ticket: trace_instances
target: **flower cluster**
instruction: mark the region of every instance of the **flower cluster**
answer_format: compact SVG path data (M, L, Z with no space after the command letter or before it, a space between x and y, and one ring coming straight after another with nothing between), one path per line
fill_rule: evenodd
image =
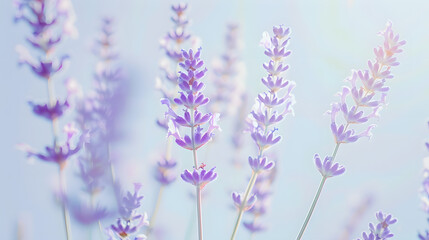
M174 137L177 144L182 147L189 150L197 150L211 140L214 130L220 128L217 124L219 117L217 113L214 114L210 113L204 114L198 111L198 107L202 106L208 103L209 99L201 92L204 87L204 83L201 82L201 78L204 76L207 69L203 68L204 62L200 59L201 47L195 54L192 49L188 51L183 51L184 62L180 63L180 65L185 71L179 73L179 87L181 88L180 97L174 99L175 104L185 106L183 116L178 115L172 108L168 99L162 99L161 103L165 104L168 108L166 115L170 120L169 124L168 135ZM191 128L191 136L186 134L182 137L179 131L179 126ZM201 126L207 123L209 124L205 132Z
M362 240L382 240L390 238L394 236L389 230L389 226L397 222L396 218L395 220L391 215L385 215L381 212L377 212L379 213L376 213L376 217L379 222L375 227L371 222L369 225L370 232L368 233L364 232L362 235Z
M385 100L389 87L385 86L386 80L394 77L390 71L391 67L399 65L395 56L395 54L402 52L401 47L407 42L399 40L399 35L394 35L391 24L389 21L386 28L380 35L384 37L384 44L374 49L375 56L375 60L368 60L368 70L353 70L351 76L346 79L350 86L344 86L341 92L339 93L340 101L333 103L329 112L331 116L331 129L337 144L354 142L363 137L371 137L371 129L376 125L368 125L366 129L359 133L355 133L355 129L348 129L352 125L357 125L367 122L372 118L379 117L378 113L385 104ZM342 113L344 120L344 124L337 124L336 119L338 112ZM353 105L350 108L347 102L349 98Z
M111 227L107 232L107 233L111 240L120 239L124 239L143 240L147 238L144 234L140 234L139 231L143 226L149 226L148 218L146 213L141 214L137 211L141 206L141 202L144 197L138 193L141 187L141 184L135 183L134 186L134 192L128 191L125 196L124 195L119 203L119 212L122 217L118 218L116 224L112 224ZM130 237L134 235L134 239Z
M270 37L268 33L264 31L263 38L260 44L265 47L265 55L270 57L270 62L262 64L268 73L267 77L262 78L262 83L267 87L269 91L259 94L257 98L251 114L248 119L248 130L251 134L252 138L258 147L259 151L258 162L262 162L262 153L267 149L280 141L281 137L275 134L276 128L271 128L276 124L283 120L286 114L293 113L292 105L294 104L294 98L292 91L295 86L294 82L285 79L282 75L285 71L289 69L289 66L283 62L284 58L290 55L291 51L287 50L287 46L289 42L290 29L281 25L273 28L274 36ZM282 89L285 93L281 94ZM279 113L276 109L280 109ZM267 160L266 164L270 164Z
M164 159L161 160L157 162L157 164L155 174L155 179L160 183L163 185L168 185L175 181L176 177L176 174L174 170L177 164L177 162L173 159L168 160L164 158Z
M187 170L186 169L182 175L181 173L181 177L184 181L189 183L202 189L206 186L205 185L212 181L216 179L217 175L218 174L214 172L215 167L207 171L203 168L199 173L198 171L194 169L192 173Z

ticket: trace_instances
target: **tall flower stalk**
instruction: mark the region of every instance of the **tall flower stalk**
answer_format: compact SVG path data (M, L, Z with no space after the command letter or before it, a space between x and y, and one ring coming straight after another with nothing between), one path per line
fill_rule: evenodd
M232 195L234 203L238 209L238 213L232 233L231 240L235 239L244 212L252 208L253 204L257 201L255 195L251 195L254 186L260 174L274 167L274 162L269 159L265 154L266 150L280 141L281 136L276 136L275 132L277 128L272 127L284 119L285 115L293 112L292 107L295 101L292 91L295 86L295 82L285 79L282 75L290 67L282 61L292 52L287 49L289 41L290 29L282 25L273 27L273 35L271 38L268 33L264 32L261 44L265 49L265 55L270 57L270 62L262 64L268 73L267 77L262 78L262 82L269 90L258 95L256 102L248 119L248 130L251 134L251 136L258 148L258 153L256 157L249 157L249 164L252 170L251 178L246 188L244 195L234 192ZM276 109L280 109L278 113Z
M420 193L422 208L423 211L428 215L429 215L429 157L426 157L423 161L424 166L423 175L423 179L421 188ZM429 240L429 229L425 229L427 230L423 233L418 233L420 234L418 236L420 240ZM425 145L428 151L429 151L429 142L426 142ZM429 218L427 220L429 223ZM429 123L428 121L428 125L429 127Z
M297 240L301 239L305 231L320 196L326 181L328 178L342 174L346 170L337 163L334 163L337 153L341 144L352 143L363 137L371 137L371 130L376 125L365 126L365 130L356 134L354 129L348 129L354 126L368 122L370 119L379 117L378 113L385 104L386 97L389 87L385 86L386 80L393 78L390 71L391 67L399 65L395 56L395 54L402 52L401 46L405 45L405 41L399 40L399 35L394 35L391 23L388 22L385 30L379 33L384 39L383 45L374 49L375 59L368 61L368 70L353 70L351 76L346 79L350 86L343 86L342 92L337 93L341 100L332 104L329 113L331 117L331 130L334 136L335 146L332 156L328 156L322 161L317 153L315 156L315 162L318 169L322 175L322 179L316 193L310 208L298 235ZM344 118L343 123L337 124L336 117L340 111ZM353 106L348 108L348 102Z
M181 174L181 178L185 181L195 186L196 196L196 204L198 220L198 234L199 240L203 240L203 229L201 191L206 185L217 177L214 166L208 172L205 168L206 164L198 161L197 154L197 150L211 140L214 134L213 131L220 128L217 124L219 116L217 113L202 113L197 109L209 102L209 98L205 97L202 91L204 88L204 83L201 81L207 70L204 66L204 62L200 59L201 47L196 53L191 49L188 51L182 50L182 56L184 61L179 64L183 70L179 72L178 84L181 90L180 96L174 99L175 104L183 107L183 115L177 114L172 108L169 100L164 98L160 101L168 107L166 114L169 120L168 127L168 136L173 136L177 144L183 148L192 151L193 159L193 171L186 170ZM182 137L179 130L180 127L190 128L190 135L186 134ZM201 126L209 124L206 130Z
M46 82L48 95L48 103L44 104L38 104L30 102L33 112L38 116L47 119L51 125L53 136L53 142L51 146L45 146L45 153L39 153L27 147L23 150L27 151L28 157L34 157L44 161L57 163L59 172L60 195L62 206L67 239L71 239L71 233L69 215L65 197L66 193L66 182L64 170L68 159L80 150L83 139L82 137L75 145L73 139L77 132L71 125L66 125L64 129L67 137L65 143L61 144L59 141L59 130L58 119L62 116L69 105L67 100L61 101L56 98L55 94L54 79L54 75L62 69L63 61L68 57L65 55L58 57L54 56L55 48L66 35L76 35L77 33L73 25L75 18L72 6L69 0L34 0L20 1L18 0L14 2L18 10L15 20L26 22L30 27L33 33L26 39L33 48L42 54L35 60L24 46L17 46L17 50L20 55L20 64L28 65L35 75L41 78Z
M172 108L176 111L177 107L173 99L178 96L177 91L179 87L178 86L177 68L179 63L183 61L181 49L183 45L189 42L191 35L188 31L187 28L189 21L185 13L189 5L182 3L170 7L174 13L171 19L174 24L173 29L171 29L161 41L161 47L167 57L161 61L161 68L164 75L156 79L156 87L162 94L164 99L168 99ZM160 206L164 190L168 186L175 181L176 177L175 168L177 164L176 160L172 156L172 138L168 136L167 140L165 153L160 158L157 163L154 177L160 184L156 200L150 218L150 224L147 230L147 237L149 237L152 230L153 230ZM168 116L157 120L157 125L166 130L168 130Z

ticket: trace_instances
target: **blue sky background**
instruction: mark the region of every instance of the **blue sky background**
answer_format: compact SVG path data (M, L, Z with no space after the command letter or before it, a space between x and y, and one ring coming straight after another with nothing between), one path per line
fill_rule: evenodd
M429 154L424 147L424 141L429 139L429 85L428 76L429 4L423 1L366 1L341 0L325 1L306 0L300 1L190 1L189 18L193 20L189 31L201 38L204 58L209 70L211 61L223 52L226 23L237 20L242 24L243 60L247 67L246 88L251 99L264 90L260 80L265 74L261 64L267 60L258 44L263 31L271 31L272 25L283 24L292 28L290 47L293 53L287 60L291 66L287 77L297 83L295 117L289 117L278 127L284 141L273 149L279 158L278 177L274 185L274 197L271 210L265 218L270 227L266 233L257 235L255 239L295 239L321 178L313 163L313 154L318 153L324 156L332 152L334 144L329 127L330 119L324 115L352 69L365 68L367 60L373 58L373 48L383 42L377 33L384 28L387 20L392 20L394 29L407 43L399 57L400 65L392 70L395 78L389 81L388 106L382 111L371 141L364 139L352 144L341 146L337 159L347 168L345 175L328 181L304 239L337 240L357 203L364 196L373 195L373 202L358 224L353 239L368 228L367 223L375 221L375 212L380 209L394 215L399 221L391 229L395 234L395 239L417 239L417 232L428 228L427 217L420 209L418 192L422 176L422 159ZM155 77L160 74L158 63L162 55L157 41L172 27L170 5L177 1L109 0L73 1L77 17L78 39L69 39L60 45L58 52L70 54L70 65L57 77L57 95L64 95L63 78L73 77L86 87L90 87L96 60L89 49L99 29L102 16L114 16L117 48L121 55L121 64L132 88L125 111L123 127L128 134L128 140L113 147L120 160L118 171L128 175L127 183L138 181L143 183L144 209L149 212L155 200L157 185L152 179L152 166L158 151L162 151L166 134L155 126L154 120L165 111L159 102L160 94L154 89ZM1 74L0 105L2 110L0 148L3 160L0 170L0 231L4 239L15 239L18 221L24 221L28 239L65 239L60 207L56 206L52 192L57 178L57 166L37 161L30 164L14 145L25 142L39 149L52 140L49 123L36 117L30 111L27 101L33 99L46 100L46 85L26 68L20 68L17 63L18 57L14 49L17 44L25 44L24 38L30 30L26 25L13 23L14 10L11 1L1 0L0 5L0 70ZM236 214L230 207L230 190L244 191L250 169L233 170L224 163L233 155L229 139L232 130L226 119L223 132L219 133L219 142L200 153L209 166L218 165L219 179L206 187L209 193L204 203L205 239L228 239ZM179 180L166 190L158 223L165 231L165 239L183 239L189 219L195 210L188 194L193 188ZM178 147L173 150L180 161L179 169L190 168L192 154ZM75 164L71 163L67 173L69 189L78 189ZM86 232L73 222L74 239L86 239ZM243 154L243 160L255 153L250 142ZM249 234L241 228L237 239L249 239Z

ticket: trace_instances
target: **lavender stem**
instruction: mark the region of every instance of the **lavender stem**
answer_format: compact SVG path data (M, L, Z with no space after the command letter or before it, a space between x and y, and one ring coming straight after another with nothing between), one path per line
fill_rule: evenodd
M71 230L69 220L69 213L66 205L63 201L62 204L64 221L67 239L70 240L71 238ZM51 78L47 78L48 93L49 103L51 107L55 105L55 99L54 88L53 83ZM65 180L63 175L64 165L66 163L60 163L59 168L60 193L62 199L65 195ZM52 127L54 142L54 146L56 152L57 149L58 127L58 126L56 117L51 121L52 125Z
M66 232L67 240L71 240L72 239L71 235L71 231L69 219L69 213L65 203L63 201L62 205L63 209L63 213L65 228ZM60 190L62 198L64 195L65 197L65 182L63 169L62 169L60 165L59 171L60 185Z
M305 231L310 219L312 215L316 205L319 199L320 195L322 191L327 178L326 176L323 176L316 194L313 200L312 204L308 213L302 226L298 236L296 240L300 240L302 237ZM332 160L333 162L337 154L339 147L341 143L337 143L334 151L332 155Z
M197 208L198 222L198 232L199 240L203 240L203 231L202 218L201 189L199 185L196 185ZM194 167L196 169L198 169L198 164L197 155L195 147L194 130L194 124L192 124L191 131L191 137L193 149L193 153ZM194 120L194 109L191 109L191 118L193 122Z
M246 190L241 206L240 206L238 215L233 232L231 238L231 240L234 240L237 232L238 231L238 227L241 221L244 211L244 207L246 206L247 202L247 200L255 184L258 175L259 174L253 171L252 170L252 175L247 187Z
M148 228L147 229L146 236L148 239L153 229L154 224L156 219L157 213L158 215L159 208L161 201L164 189L165 189L164 185L161 185L158 192L157 198L152 215L151 219L150 219Z

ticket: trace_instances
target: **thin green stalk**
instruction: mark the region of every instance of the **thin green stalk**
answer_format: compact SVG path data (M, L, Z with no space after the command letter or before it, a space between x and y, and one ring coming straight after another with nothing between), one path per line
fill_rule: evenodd
M70 224L69 213L67 207L65 203L62 203L63 213L63 215L65 227L66 232L67 240L71 240L72 239L71 234L71 229ZM59 168L60 188L61 196L63 197L65 194L65 182L63 169Z
M323 189L325 183L327 179L327 177L323 176L316 194L314 198L309 211L302 226L298 236L296 240L300 240L302 237L305 231L311 217L318 201L321 193ZM341 143L337 143L337 144L334 151L332 155L332 160L333 162L337 154L339 147Z
M71 229L69 219L69 215L67 207L64 202L62 202L63 214L66 233L67 239L71 240ZM62 199L66 192L65 187L65 180L63 174L65 163L63 163L65 162L59 163L59 176L60 188L61 197ZM55 93L53 83L51 78L48 78L47 81L48 93L49 103L52 108L55 104ZM58 136L58 123L56 118L54 118L51 122L52 129L53 135L53 142L55 151L57 151L58 146L57 142Z
M148 239L149 237L152 232L154 225L159 209L159 208L161 201L164 189L165 189L165 186L163 185L161 185L159 189L156 202L154 208L154 210L150 219L148 229L147 227L146 236Z
M198 232L199 240L203 240L203 233L202 214L201 193L201 189L199 185L197 185L196 188L197 206L198 226ZM196 169L198 169L198 164L197 155L195 147L194 132L194 124L192 124L191 131L191 137L193 149L193 153L194 167ZM193 122L194 120L194 109L192 109L191 112L191 118Z
M252 171L252 175L247 187L246 190L241 206L240 206L236 222L231 236L231 240L234 240L238 230L238 227L241 221L244 211L244 209L247 203L247 200L255 184L258 174L257 172Z

